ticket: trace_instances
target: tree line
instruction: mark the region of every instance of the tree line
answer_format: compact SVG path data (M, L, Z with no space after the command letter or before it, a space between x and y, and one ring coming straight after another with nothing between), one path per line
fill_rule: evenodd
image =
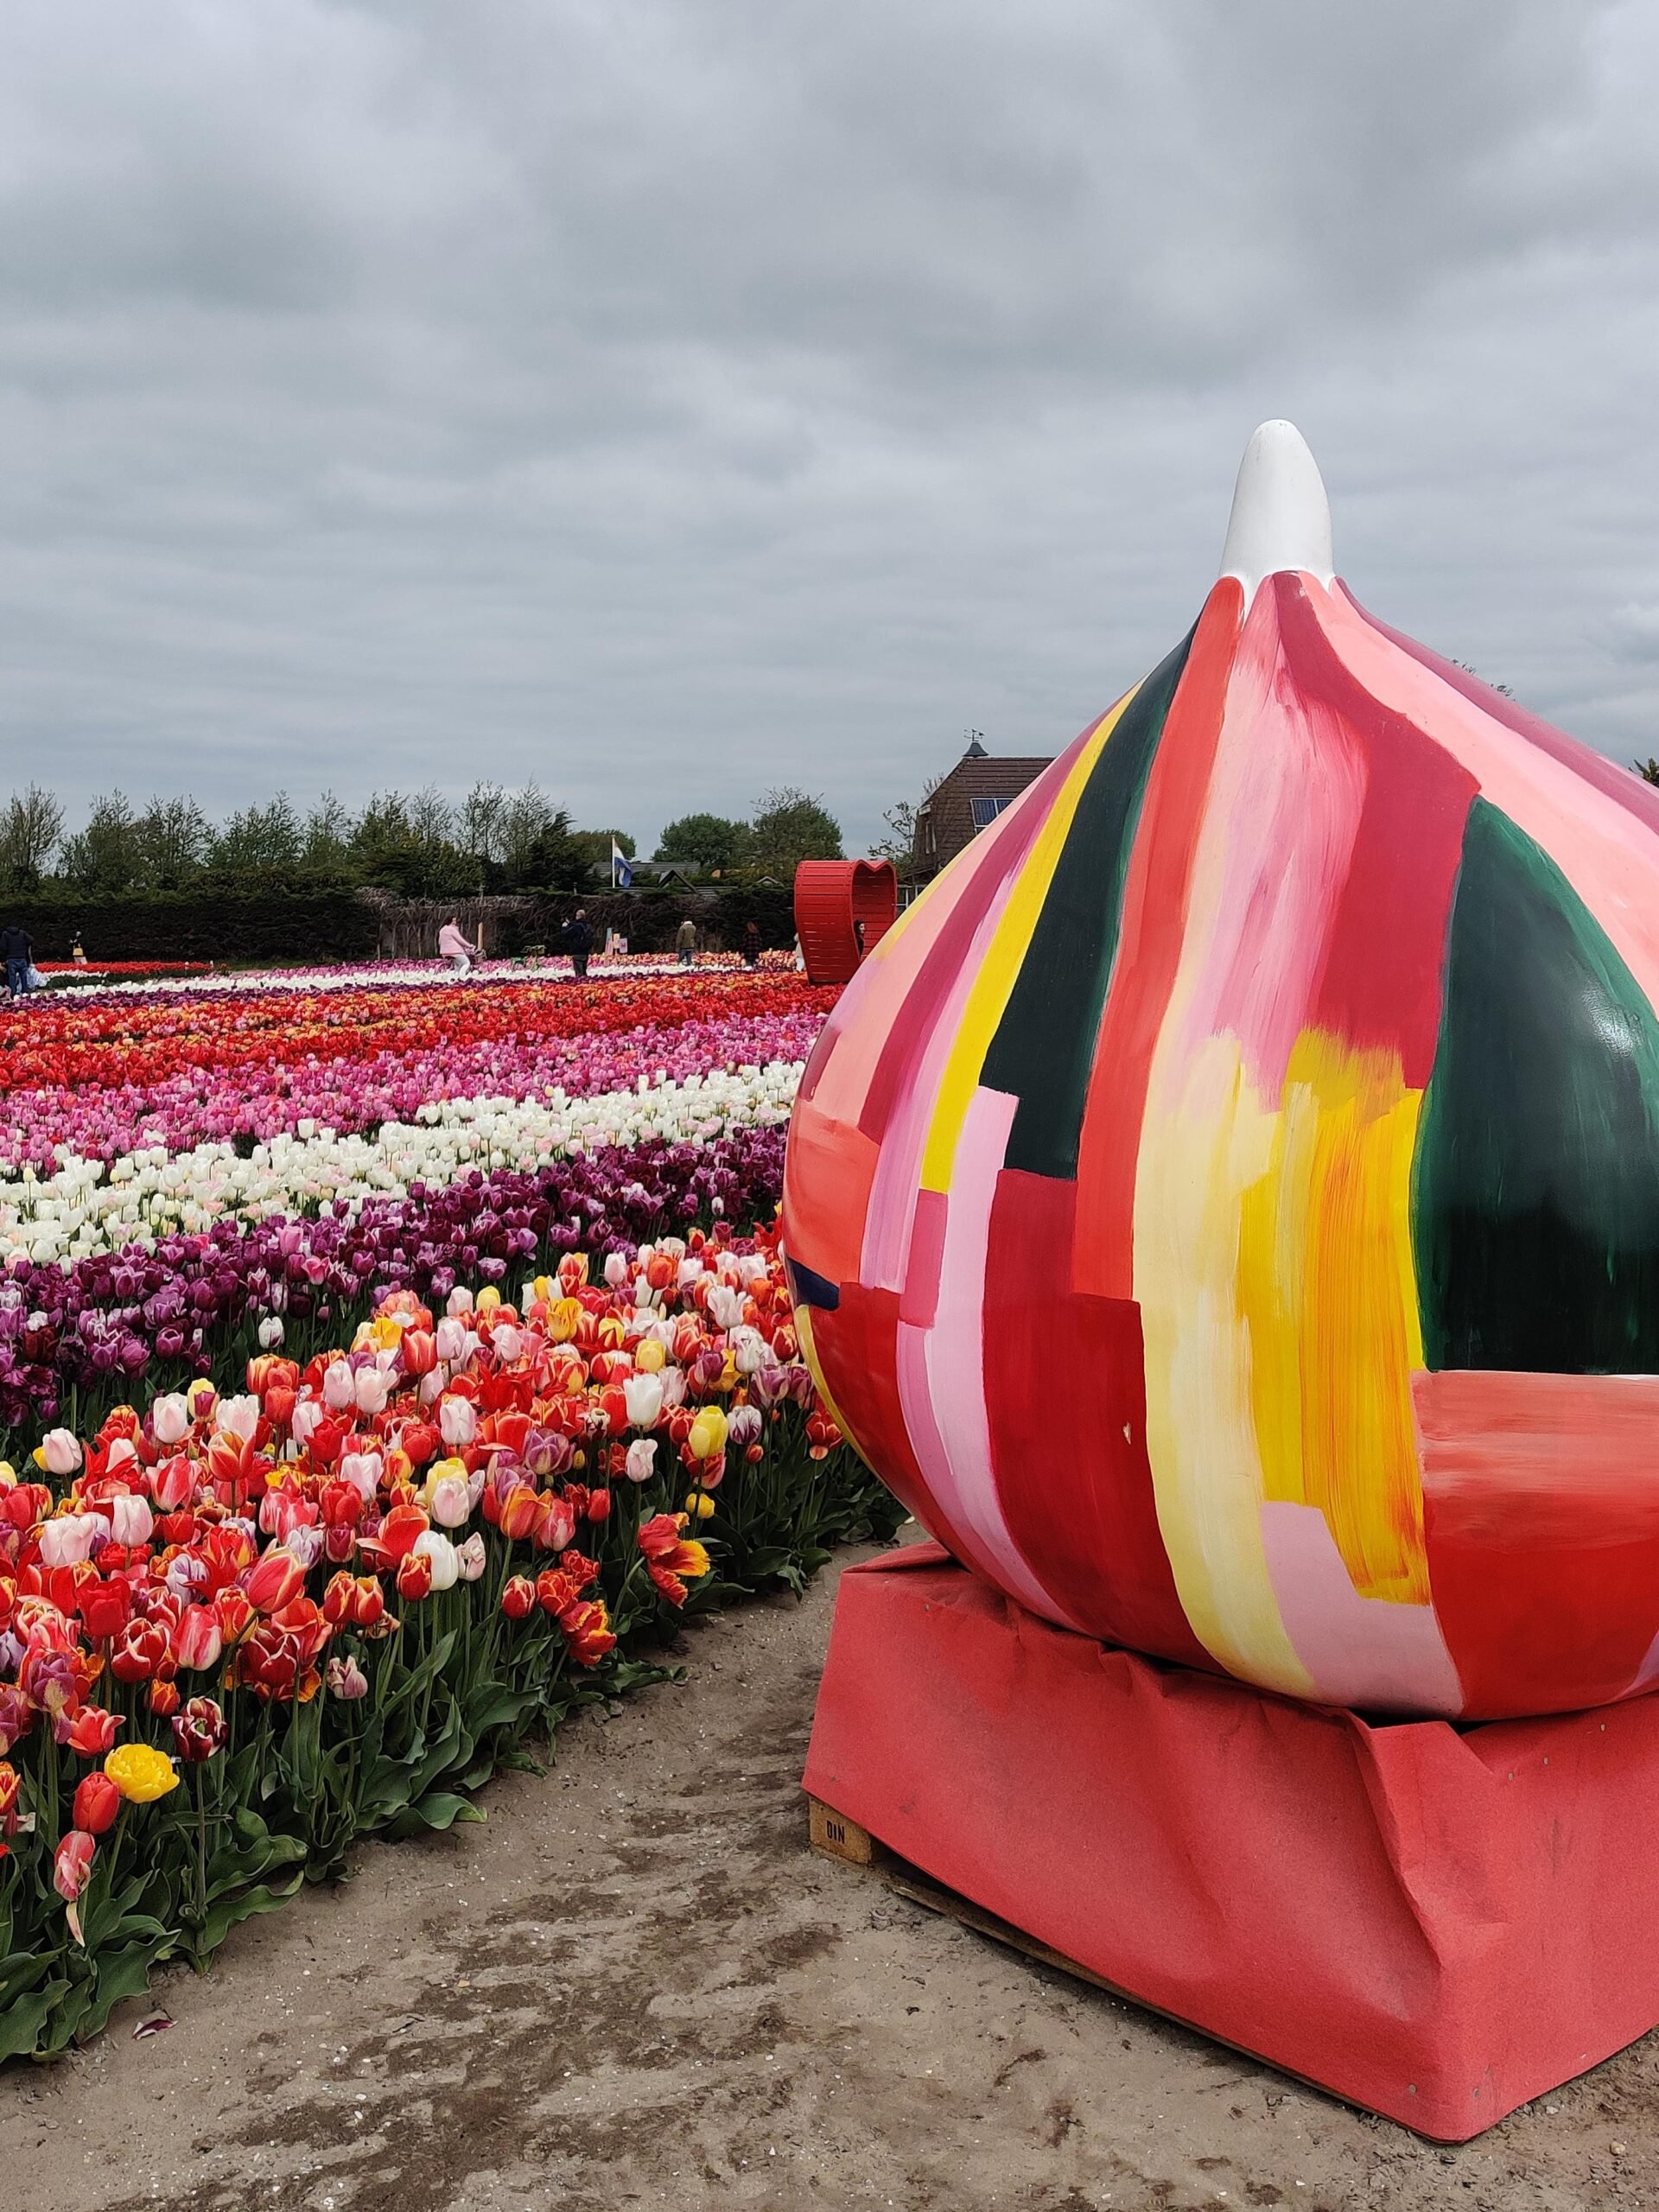
M92 901L181 893L300 891L380 887L408 898L444 898L533 890L575 893L591 885L593 868L609 864L613 841L630 861L638 856L635 839L623 830L582 830L533 783L514 790L481 780L456 804L435 788L378 793L356 811L327 791L303 813L284 792L213 822L193 798L156 798L138 808L119 790L94 798L83 826L71 832L61 802L38 784L13 793L0 818L0 887L16 897L56 891ZM817 798L787 787L764 795L751 822L723 823L730 840L676 836L688 824L716 823L715 816L689 816L664 832L657 857L724 871L788 870L801 858L840 856L840 829Z
M787 785L764 794L752 820L744 821L709 812L689 813L664 825L655 858L722 873L749 868L792 871L801 860L843 858L841 828L819 798Z

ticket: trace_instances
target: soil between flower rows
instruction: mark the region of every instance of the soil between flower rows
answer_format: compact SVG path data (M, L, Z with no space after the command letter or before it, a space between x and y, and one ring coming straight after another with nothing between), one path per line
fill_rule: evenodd
M553 1770L505 1777L487 1791L488 1825L359 1852L351 1883L238 1930L209 1977L163 1972L151 1996L120 2008L108 2034L57 2068L0 2073L0 2203L68 2212L545 2212L564 2205L950 2208L950 2212L1119 2212L1225 2205L1553 2212L1659 2203L1659 2037L1455 2152L1441 2152L995 1946L807 1850L799 1778L835 1593L831 1570L804 1599L749 1605L687 1638L688 1677L566 1732ZM160 2005L174 2025L139 2039L131 2031Z

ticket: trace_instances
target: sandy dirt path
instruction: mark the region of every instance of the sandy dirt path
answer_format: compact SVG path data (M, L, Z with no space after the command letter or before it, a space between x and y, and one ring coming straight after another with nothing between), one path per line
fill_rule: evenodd
M1659 2037L1649 2040L1463 2150L1442 2152L938 1919L864 1875L810 1855L798 1783L835 1590L829 1574L803 1604L752 1606L691 1640L688 1678L570 1731L550 1773L507 1776L487 1793L488 1825L359 1853L354 1878L238 1933L210 1977L166 1974L156 1993L175 2024L141 2041L130 2032L156 1999L124 2006L102 2039L56 2068L0 2074L0 2208L43 2212L540 2212L563 2206L1006 2208L1006 2212L1139 2212L1147 2207L1473 2208L1565 2212L1659 2203Z

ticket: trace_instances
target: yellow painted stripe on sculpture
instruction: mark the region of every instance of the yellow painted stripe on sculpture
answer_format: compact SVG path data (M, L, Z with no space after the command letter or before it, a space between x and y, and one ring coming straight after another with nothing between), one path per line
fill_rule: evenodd
M1251 1395L1265 1498L1319 1506L1357 1591L1365 1597L1427 1605L1430 1592L1409 1376L1423 1360L1409 1217L1410 1172L1422 1094L1405 1087L1395 1052L1352 1047L1325 1032L1304 1030L1292 1052L1267 1172L1242 1198L1236 1298L1250 1344Z
M869 1467L871 1462L834 1400L827 1384L812 1333L810 1308L803 1303L795 1306L793 1317L798 1346L824 1408L857 1456Z
M1099 721L1057 797L1014 886L968 1000L941 1080L923 1159L920 1186L934 1192L948 1192L957 1147L969 1103L979 1084L986 1055L1012 994L1084 787L1102 750L1135 692L1132 690Z
M1294 1049L1287 1073L1283 1120L1311 1123L1296 1165L1306 1175L1301 1281L1300 1473L1306 1503L1320 1506L1356 1589L1364 1597L1427 1605L1429 1585L1410 1377L1423 1358L1410 1226L1410 1174L1422 1094L1405 1088L1395 1052L1354 1047L1318 1031L1305 1031ZM1274 1467L1263 1440L1262 1462L1269 1496L1275 1495Z
M1228 1670L1291 1695L1313 1696L1316 1689L1281 1622L1260 1531L1263 1487L1252 1391L1252 1342L1236 1293L1241 1220L1246 1198L1268 1173L1280 1118L1250 1085L1236 1037L1184 1040L1173 1014L1155 1055L1136 1179L1134 1290L1141 1312L1147 1389L1147 1440L1160 1528L1185 1618L1205 1648Z

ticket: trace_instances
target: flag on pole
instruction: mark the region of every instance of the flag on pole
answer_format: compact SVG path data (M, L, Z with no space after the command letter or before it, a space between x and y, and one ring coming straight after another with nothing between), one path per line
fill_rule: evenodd
M611 849L612 887L626 889L632 887L632 879L631 865L613 837Z

